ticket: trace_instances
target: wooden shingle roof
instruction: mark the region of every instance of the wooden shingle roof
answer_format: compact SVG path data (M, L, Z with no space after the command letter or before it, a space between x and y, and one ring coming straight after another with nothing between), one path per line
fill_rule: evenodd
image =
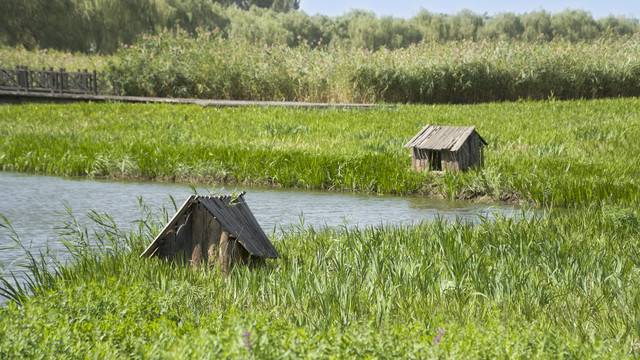
M427 125L408 142L403 146L407 148L417 148L421 149L458 151L468 138L475 132L475 126L469 127L435 126ZM485 145L488 143L479 135L478 136L481 142Z
M193 204L201 203L220 223L228 232L236 238L251 255L268 258L279 258L280 256L260 226L244 200L245 191L236 198L229 196L205 196L191 195L180 208L145 251L139 257L150 257L160 245L160 240L170 231Z

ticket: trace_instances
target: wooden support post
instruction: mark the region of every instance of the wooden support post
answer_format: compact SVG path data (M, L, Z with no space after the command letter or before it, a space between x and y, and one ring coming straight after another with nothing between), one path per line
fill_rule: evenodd
M176 231L172 229L172 230L168 231L165 237L164 237L162 246L157 249L158 256L163 259L173 260L175 255L173 251L172 251L175 246L176 238Z
M98 77L96 70L94 70L93 73L93 89L94 95L98 95L98 88L97 75Z
M223 230L220 238L219 255L219 265L223 275L227 275L230 270L231 264L230 262L231 258L230 254L231 252L230 234L227 230Z
M50 89L51 93L55 92L57 84L56 80L56 76L55 76L53 67L50 67L48 73L48 79L50 83ZM43 73L43 77L45 74L46 73Z
M17 66L16 68L17 72L17 82L18 88L21 90L25 90L26 92L26 86L25 84L26 82L23 75L24 72L21 66Z
M212 269L217 265L219 260L218 253L222 232L222 228L219 222L212 216L208 215L205 222L206 236L205 241L203 245L203 258L206 253L206 260L210 269Z
M202 256L202 252L204 236L203 231L204 218L206 211L202 205L198 204L195 208L192 214L193 218L192 226L193 230L192 232L191 243L189 247L190 253L190 265L194 270L198 270L200 267Z
M177 227L176 236L175 246L174 259L182 259L181 263L185 263L189 260L188 258L187 247L191 241L192 233L192 219L193 221L192 212L186 216L185 222Z

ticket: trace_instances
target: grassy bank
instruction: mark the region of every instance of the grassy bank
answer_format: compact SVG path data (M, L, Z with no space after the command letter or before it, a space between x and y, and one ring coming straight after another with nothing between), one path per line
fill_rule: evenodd
M145 220L138 231L123 234L102 218L97 234L89 237L81 229L65 236L73 256L72 264L59 266L55 272L34 282L33 297L10 291L16 301L0 311L0 354L2 358L78 357L99 358L315 358L320 357L369 358L423 358L446 357L483 358L620 358L639 354L640 332L639 240L640 214L637 210L606 207L554 213L538 218L499 219L474 225L439 221L408 227L379 227L363 229L292 229L274 244L283 257L256 271L238 268L226 279L216 272L195 271L136 257L162 224ZM89 241L102 243L97 249L87 250Z
M640 99L626 99L499 103L470 106L412 106L380 107L368 110L312 110L269 108L202 108L197 106L132 104L4 105L0 108L0 168L4 170L75 176L115 177L255 184L382 193L441 195L450 198L485 198L489 200L523 201L546 206L580 207L592 204L633 205L640 201L640 167L637 161L640 133ZM401 147L425 124L475 126L488 143L485 169L462 174L433 175L411 171L409 150Z

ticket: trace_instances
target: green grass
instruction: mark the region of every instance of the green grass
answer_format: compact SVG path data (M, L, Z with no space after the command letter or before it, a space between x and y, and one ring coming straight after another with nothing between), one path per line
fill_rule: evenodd
M630 99L496 103L468 106L451 105L378 107L366 110L259 108L202 108L198 106L126 104L52 104L3 105L0 109L0 169L58 175L236 183L397 194L438 194L451 198L485 198L489 200L523 201L543 206L580 207L594 204L631 205L640 202L640 166L636 158L640 150L640 114L640 99ZM480 171L440 176L410 171L410 151L401 147L425 124L464 126L474 125L489 144L485 153L486 167Z
M216 272L200 271L137 257L162 224L146 218L138 230L126 234L113 227L105 216L93 217L99 225L95 235L76 229L64 235L74 259L40 281L33 282L33 296L13 291L15 301L0 311L0 355L4 358L77 357L102 358L302 358L332 357L349 358L421 358L444 357L485 358L618 358L639 355L640 269L640 213L636 210L609 207L550 213L538 218L499 219L474 225L440 220L408 227L383 227L340 229L291 228L275 245L283 257L255 271L237 267L227 279ZM86 250L90 240L102 244L98 249ZM433 343L440 329L445 330L438 344ZM71 219L66 229L77 228ZM34 267L43 266L34 258Z
M572 42L559 37L551 41L485 40L479 41L425 42L400 49L391 50L383 48L376 52L360 49L316 48L303 44L297 47L252 44L241 39L226 39L218 33L202 32L192 36L182 31L167 31L155 36L145 35L134 45L121 47L116 54L107 56L73 54L50 50L27 51L20 48L0 47L0 66L28 65L33 68L47 67L104 71L111 82L126 95L200 98L213 99L370 103L471 103L501 101L561 99L585 99L640 96L640 35L602 37L592 41Z
M206 33L190 36L183 32L166 32L159 35L142 37L136 44L118 51L109 62L108 71L119 87L128 95L207 98L212 99L278 100L324 102L371 103L471 103L525 99L544 100L550 97L569 99L640 96L640 62L637 55L640 50L640 35L604 38L586 42L572 42L560 39L536 42L510 40L437 42L426 42L395 50L382 49L375 52L359 49L323 49L302 45L297 47L252 45L243 40L222 38L216 34Z
M91 55L79 53L72 53L50 49L39 49L29 50L19 47L14 47L0 46L0 67L10 68L14 68L19 65L26 66L32 69L39 70L43 68L49 69L52 66L56 71L63 67L68 71L85 70L91 71L95 70L101 72L105 70L107 62L112 57L103 55Z
M167 220L170 211L153 220L145 209L137 230L126 233L116 228L106 215L91 213L96 232L85 231L71 216L58 237L67 244L72 260L63 264L28 253L30 278L20 287L6 279L0 283L0 294L11 301L0 311L0 358L395 358L624 358L640 356L640 167L637 161L640 143L639 98L598 100L495 103L470 106L381 106L367 110L260 108L202 108L197 106L125 104L3 105L0 109L0 166L5 170L76 176L128 177L160 180L217 181L368 192L440 194L453 198L486 197L490 200L516 198L544 207L544 213L472 224L440 220L411 226L380 226L364 228L291 228L274 244L282 257L257 270L237 268L225 279L216 271L198 271L138 256ZM489 143L484 170L440 176L410 171L409 151L400 147L425 124L474 125ZM2 224L2 234L20 243L7 221ZM433 341L442 329L439 344Z

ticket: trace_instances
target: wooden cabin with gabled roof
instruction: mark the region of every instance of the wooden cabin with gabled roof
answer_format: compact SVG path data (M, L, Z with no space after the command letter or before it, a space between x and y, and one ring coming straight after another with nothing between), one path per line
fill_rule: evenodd
M192 268L197 269L204 265L212 268L217 264L226 275L235 263L249 264L253 266L263 263L265 258L279 258L280 256L260 226L244 200L245 191L236 196L205 196L191 195L148 247L139 257L144 258L156 257L163 259L190 264Z
M407 148L412 148L412 169L420 171L424 170L439 171L465 171L472 167L484 167L484 146L488 144L477 132L475 126L469 127L435 126L427 125L408 142L403 146Z

